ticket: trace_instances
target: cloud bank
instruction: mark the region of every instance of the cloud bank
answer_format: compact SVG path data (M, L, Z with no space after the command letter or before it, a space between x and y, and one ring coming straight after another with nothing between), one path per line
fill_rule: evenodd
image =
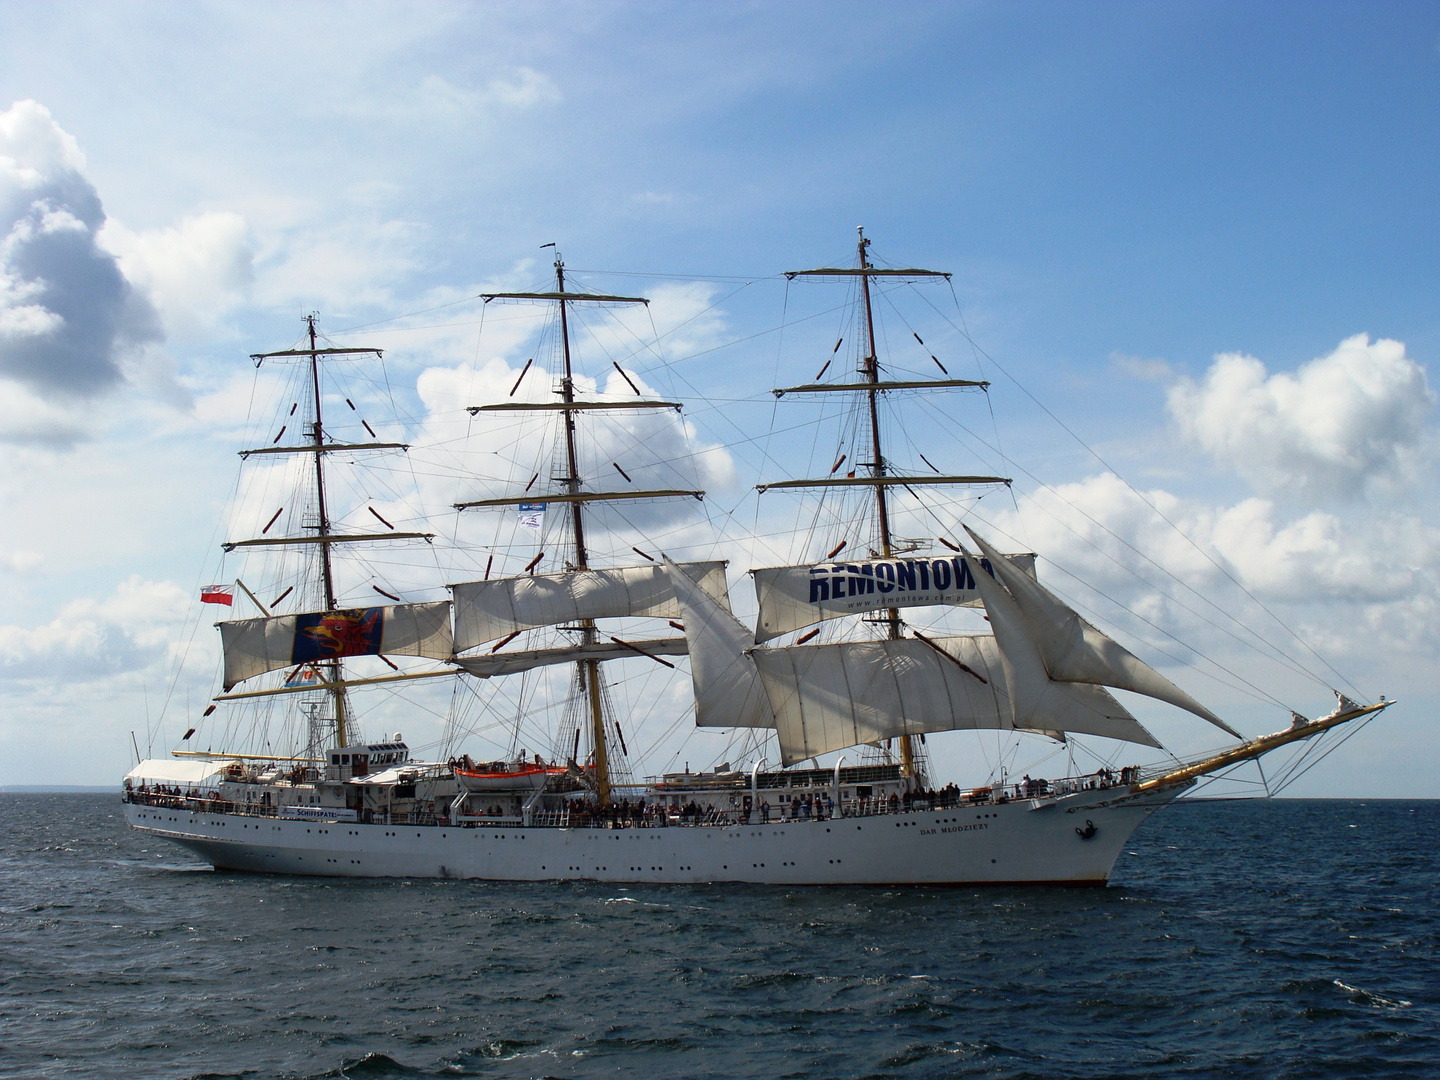
M123 382L122 360L127 352L161 339L160 321L152 304L126 280L115 257L96 242L106 218L97 192L83 174L84 159L74 138L61 129L44 106L26 99L0 114L0 253L0 376L19 383L43 398L92 396Z
M1335 351L1301 366L1295 373L1268 374L1262 361L1240 353L1219 354L1201 383L1184 377L1170 388L1167 407L1184 435L1220 463L1233 469L1265 493L1285 492L1311 499L1346 499L1411 482L1430 455L1436 397L1421 366L1408 356L1402 342L1359 334L1342 341Z
M141 670L170 655L189 604L189 594L172 583L146 581L134 574L119 585L113 595L102 600L84 598L67 603L50 623L32 628L9 625L0 626L0 681L62 678L70 682L88 682Z
M234 212L209 212L184 218L178 226L135 233L111 219L98 239L116 257L125 277L149 296L162 316L166 329L173 334L192 337L214 329L220 318L248 296L254 283L254 253L245 219Z
M1358 674L1369 691L1391 688L1410 666L1433 664L1440 648L1440 530L1412 515L1393 513L1338 514L1318 509L1288 514L1272 500L1253 497L1229 504L1182 497L1158 488L1139 493L1108 473L1024 495L1019 510L997 513L985 526L1004 540L1042 552L1041 578L1071 597L1099 624L1135 635L1145 658L1164 665L1168 656L1186 657L1176 639L1279 693L1295 694L1295 703L1313 700L1317 687L1297 686L1293 673L1262 660L1269 642L1290 654L1332 686L1336 677L1276 622L1276 617L1346 673Z

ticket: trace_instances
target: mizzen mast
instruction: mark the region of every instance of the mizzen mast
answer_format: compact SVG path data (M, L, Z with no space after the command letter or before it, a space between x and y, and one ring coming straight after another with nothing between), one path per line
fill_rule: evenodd
M324 611L338 610L331 553L335 544L415 539L432 540L434 534L393 530L383 533L336 533L330 516L325 480L325 458L328 453L370 450L408 450L408 444L376 441L365 443L326 444L320 374L321 360L329 357L384 356L380 349L364 348L323 347L317 342L316 315L306 315L308 347L250 355L257 366L265 361L275 359L308 361L314 405L308 443L294 446L273 446L241 450L242 459L258 454L284 454L297 453L313 455L315 463L316 520L311 535L262 536L222 544L226 552L239 548L291 545L316 545L319 549ZM349 737L349 716L342 660L338 657L318 662L328 672L323 687L332 694L336 746L345 746ZM303 692L304 686L275 692Z
M322 403L319 376L319 360L315 326L315 314L306 316L310 350L309 355L314 402L314 418L311 426L313 446L324 446ZM333 685L332 693L337 747L347 746L347 706L345 688L341 684L343 680L342 662L338 657L327 662L329 680ZM331 533L324 479L324 455L318 452L315 456L315 468L317 503L317 536L329 537ZM325 610L335 610L337 606L334 587L330 544L322 542L319 546L322 571Z

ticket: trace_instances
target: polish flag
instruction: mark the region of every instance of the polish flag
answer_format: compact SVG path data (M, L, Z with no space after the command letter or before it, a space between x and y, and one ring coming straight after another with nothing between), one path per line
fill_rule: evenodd
M200 596L202 603L218 604L228 606L233 606L233 586L227 585L213 585L202 588Z

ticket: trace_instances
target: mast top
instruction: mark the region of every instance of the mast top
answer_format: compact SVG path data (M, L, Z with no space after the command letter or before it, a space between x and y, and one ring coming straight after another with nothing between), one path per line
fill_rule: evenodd
M303 357L354 354L366 354L383 357L383 350L377 348L333 347L325 348L293 349L264 353L250 354L252 360L258 363L266 359L288 357Z
M859 239L858 244L861 265L857 267L825 267L785 272L786 280L793 280L798 277L856 277L867 278L884 277L907 278L939 277L949 280L953 274L947 272L916 268L886 269L876 268L870 265L865 254L872 241L864 236L863 226L858 226Z
M550 300L583 301L611 303L635 303L649 305L649 298L559 291L547 292L517 292L480 294L480 298L486 303L495 300Z

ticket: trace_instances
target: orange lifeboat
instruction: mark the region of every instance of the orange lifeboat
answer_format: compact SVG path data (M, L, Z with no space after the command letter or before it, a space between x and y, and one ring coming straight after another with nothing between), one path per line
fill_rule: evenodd
M566 768L523 763L494 762L474 765L473 769L458 765L452 766L454 774L463 789L470 792L516 791L533 791L544 787L550 777L566 775Z

